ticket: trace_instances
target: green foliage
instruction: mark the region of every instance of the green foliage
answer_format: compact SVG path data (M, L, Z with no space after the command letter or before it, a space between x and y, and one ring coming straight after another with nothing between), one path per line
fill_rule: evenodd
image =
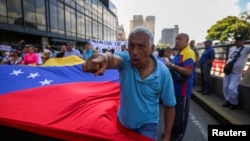
M239 18L235 16L229 16L220 20L215 23L217 24L212 25L208 31L206 32L208 33L206 37L207 39L218 40L222 43L231 42L233 41L233 38L236 33L240 33L245 35L246 37L246 39L250 39L250 16L248 15L244 15L244 12L242 17L241 15L241 18Z

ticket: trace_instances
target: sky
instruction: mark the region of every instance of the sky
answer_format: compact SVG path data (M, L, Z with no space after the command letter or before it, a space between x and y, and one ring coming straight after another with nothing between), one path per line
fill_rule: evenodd
M134 15L143 15L144 19L147 16L155 16L155 43L157 43L161 37L161 32L163 28L174 28L174 24L179 26L179 32L181 32L189 34L190 38L196 41L196 43L204 41L207 34L207 30L218 21L228 16L239 16L240 13L250 10L250 0L110 0L116 5L119 25L123 25L127 37L129 33L130 24L130 20L132 20Z

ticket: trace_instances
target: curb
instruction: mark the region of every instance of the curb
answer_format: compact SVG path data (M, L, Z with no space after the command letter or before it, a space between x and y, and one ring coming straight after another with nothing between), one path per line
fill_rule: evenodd
M197 92L192 91L192 96L191 98L196 102L209 113L217 120L218 120L218 122L222 124L237 125L241 125L245 124L243 123L231 115L227 113L221 108L206 98L201 94Z

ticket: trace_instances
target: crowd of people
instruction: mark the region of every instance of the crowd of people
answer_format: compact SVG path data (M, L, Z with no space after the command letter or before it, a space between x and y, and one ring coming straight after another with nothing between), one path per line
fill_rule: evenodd
M11 65L43 65L48 59L53 58L59 58L66 57L71 55L75 55L83 59L87 59L93 54L97 52L89 43L85 43L85 49L84 51L78 50L80 49L75 48L75 44L71 42L67 42L66 44L62 44L59 50L56 49L52 47L50 48L44 48L42 49L31 44L26 44L22 47L12 47L10 51L2 51L0 57L0 64ZM19 44L25 42L23 39Z

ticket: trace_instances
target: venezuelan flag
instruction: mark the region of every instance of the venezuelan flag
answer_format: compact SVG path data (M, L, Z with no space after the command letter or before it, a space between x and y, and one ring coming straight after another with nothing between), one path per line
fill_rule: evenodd
M64 58L50 59L42 66L23 66L1 65L0 68L0 125L14 128L45 136L50 137L56 140L89 141L100 141L104 140L115 141L136 141L141 140L145 141L150 139L135 133L123 127L118 123L116 115L119 105L120 92L119 87L119 78L117 70L107 70L103 76L96 76L82 71L82 64L84 61L74 56ZM18 136L17 138L21 140Z

